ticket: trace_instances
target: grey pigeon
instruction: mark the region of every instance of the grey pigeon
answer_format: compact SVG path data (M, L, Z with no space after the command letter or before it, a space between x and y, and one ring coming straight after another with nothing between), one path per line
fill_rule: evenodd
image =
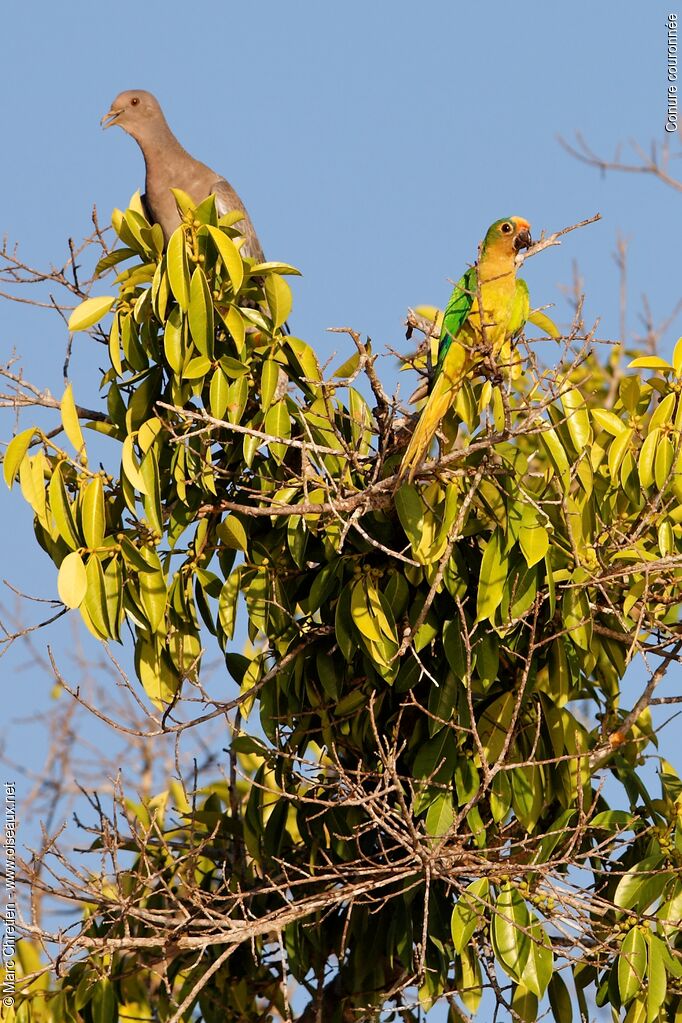
M245 217L235 225L245 238L242 254L259 262L264 261L264 254L253 226L243 203L229 183L204 164L193 158L180 144L170 129L157 99L146 90L129 90L120 93L113 102L109 111L101 120L103 127L118 125L136 140L144 156L146 168L145 195L141 198L151 222L159 223L167 241L181 221L171 188L183 189L197 204L212 193L216 196L216 207L219 217L231 210L240 209Z

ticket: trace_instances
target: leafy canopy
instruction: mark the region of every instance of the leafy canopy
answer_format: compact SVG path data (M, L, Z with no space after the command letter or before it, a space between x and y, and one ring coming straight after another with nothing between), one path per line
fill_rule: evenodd
M92 878L92 902L51 992L36 980L21 1010L27 1019L98 1023L123 1017L220 1021L286 1018L286 978L302 984L326 1020L372 1019L392 1000L407 1020L448 994L453 1022L477 1011L485 989L527 1021L547 996L553 1019L566 1023L574 1000L585 1015L593 1001L648 1023L677 1018L681 1004L682 788L672 765L659 761L660 793L651 793L640 777L644 750L656 740L645 698L631 710L621 702L622 676L635 653L656 654L664 668L677 656L682 546L682 346L669 364L648 355L623 369L601 365L577 323L553 369L539 368L529 348L513 374L480 360L442 427L442 452L408 485L395 482L408 424L378 379L371 347L350 331L356 351L326 378L310 345L283 329L293 307L286 263L254 264L240 253L238 214L217 218L212 197L196 208L178 191L183 220L164 251L160 228L147 225L138 202L112 219L121 244L99 260L98 273L117 272L112 295L88 298L73 312L69 326L107 344L110 364L101 379L107 414L81 408L69 386L60 404L65 441L35 427L22 431L8 445L3 469L34 511L36 538L56 566L59 597L103 643L134 640L136 677L167 728L229 711L231 782L173 783L153 804L138 805L118 845L136 855L132 868ZM235 688L222 705L201 695L202 658L218 648ZM105 468L88 459L90 429L108 437ZM31 975L31 945L25 944L21 968Z

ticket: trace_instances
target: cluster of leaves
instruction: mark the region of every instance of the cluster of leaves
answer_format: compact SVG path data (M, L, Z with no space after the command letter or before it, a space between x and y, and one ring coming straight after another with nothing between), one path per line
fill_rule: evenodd
M655 738L646 709L631 716L620 702L620 684L633 651L670 652L682 602L682 345L670 365L651 358L631 364L656 376L624 375L617 387L594 357L566 360L555 373L467 381L443 431L454 442L410 484L398 484L401 426L376 377L371 351L356 337L357 352L325 380L311 346L283 330L292 306L285 263L254 264L241 256L237 215L217 218L212 198L195 208L177 192L184 220L167 245L136 204L112 221L123 245L100 261L101 273L124 262L115 296L88 299L72 315L70 326L108 343L110 366L103 376L107 416L80 409L68 387L60 406L71 453L33 427L9 444L3 468L34 510L37 539L58 568L59 594L99 640L123 640L125 621L134 635L136 672L150 700L173 722L186 690L199 691L202 649L213 637L240 692L232 704L245 720L256 705L263 740L237 735L231 747L249 781L243 791L215 785L198 793L194 807L172 792L179 820L165 831L160 816L150 817L142 842L134 827L126 847L144 849L134 870L101 892L82 933L105 957L74 966L60 988L61 1019L109 1023L119 1002L161 1019L190 1018L196 1003L209 1023L284 1014L282 984L290 976L323 998L333 990L325 1020L371 1012L416 985L423 1008L450 992L474 1013L487 985L523 1019L532 1021L547 994L556 1020L570 1020L571 995L557 967L566 944L582 950L564 963L580 1006L594 985L600 1002L626 1008L628 1023L672 1019L681 1006L682 786L670 765L661 765L661 798L651 799L638 774L644 748ZM121 448L115 473L89 467L82 421ZM607 766L622 785L627 811L609 809L596 774ZM235 628L242 614L252 649L248 656L235 647ZM356 382L365 372L377 406L372 410ZM592 880L579 897L573 890L575 866ZM164 994L151 982L163 961ZM94 328L110 312L110 329Z

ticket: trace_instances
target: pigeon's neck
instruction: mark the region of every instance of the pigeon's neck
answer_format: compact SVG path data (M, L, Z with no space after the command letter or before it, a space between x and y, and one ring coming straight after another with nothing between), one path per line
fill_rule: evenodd
M161 163L167 163L169 159L187 154L164 120L163 124L156 124L152 131L147 130L142 137L135 137L142 151L148 171Z

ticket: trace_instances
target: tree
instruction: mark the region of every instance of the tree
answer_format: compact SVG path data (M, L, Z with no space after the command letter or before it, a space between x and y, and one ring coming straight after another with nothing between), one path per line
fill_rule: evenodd
M59 407L62 430L24 429L7 446L3 470L34 511L36 539L57 567L59 596L101 643L134 643L135 688L156 710L154 729L179 737L223 721L227 778L181 776L138 805L118 792L111 809L94 800L93 846L98 862L87 876L64 854L41 890L81 901L82 925L67 937L31 921L21 951L22 1019L101 1023L119 1018L222 1021L412 1019L447 998L452 1022L475 1016L485 989L513 1019L534 1020L546 999L557 1022L606 1004L630 1023L682 1017L682 786L673 766L659 759L657 792L642 778L643 752L657 745L649 709L668 668L680 659L682 515L682 340L670 364L648 351L625 366L618 353L601 362L579 307L553 367L541 366L525 338L513 373L488 356L466 383L443 431L441 455L423 466L413 485L395 482L409 423L378 377L370 344L348 329L354 352L326 378L310 345L284 330L292 308L287 264L246 261L239 252L237 215L217 219L212 198L195 208L177 192L183 222L164 251L160 228L148 225L136 200L112 221L121 246L110 250L99 231L96 278L116 270L115 287L107 297L88 297L71 313L70 328L107 347L106 413L81 406L70 385L58 402L6 369L13 404ZM209 695L202 681L202 661L217 648L236 689L228 700ZM622 677L636 653L650 666L650 680L632 707L621 704ZM422 366L437 320L431 309L409 317L426 341L407 363ZM83 426L107 437L103 467L94 462ZM91 286L63 279L82 298Z

